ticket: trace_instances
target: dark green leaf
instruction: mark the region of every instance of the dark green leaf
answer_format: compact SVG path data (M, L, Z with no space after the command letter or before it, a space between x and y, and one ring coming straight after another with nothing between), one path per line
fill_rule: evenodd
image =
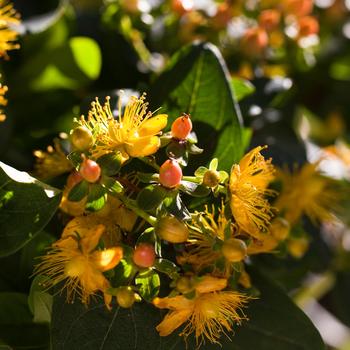
M167 191L160 186L158 185L152 185L145 187L138 195L137 199L137 203L141 209L148 211L157 208L165 197L166 197L167 193Z
M219 160L222 169L229 170L233 162L238 161L243 153L241 137L241 128L240 113L234 99L227 69L222 57L218 50L212 44L194 44L183 49L173 57L166 71L158 78L151 91L151 99L153 106L163 106L172 121L184 112L190 114L194 124L194 130L198 136L199 146L205 150L202 156L198 156L198 161L207 161L210 156L216 156Z
M87 181L83 180L82 180L73 187L70 191L68 195L68 199L71 201L76 201L76 202L80 201L85 197L87 196L89 189L89 185Z
M23 172L18 171L0 162L0 256L10 255L18 250L31 240L45 227L56 211L60 203L61 195L58 190L43 183Z
M101 299L99 303L94 303L87 308L80 303L68 304L62 296L56 296L53 309L52 340L54 350L74 350L78 348L83 348L87 350L103 349L138 350L150 349L161 350L180 350L196 348L194 338L190 337L186 344L176 332L167 337L159 337L155 329L156 325L163 319L164 314L147 303L136 304L130 309L122 309L116 306L111 312L107 311ZM222 345L213 345L208 342L202 345L201 350L248 350L252 349L261 350L324 350L325 348L318 332L306 316L275 284L255 272L252 276L254 283L261 292L259 299L250 301L246 311L249 321L242 321L242 326L234 326L235 335L229 333L230 339L223 335L220 341Z
M103 173L108 176L111 176L117 174L121 167L122 161L119 153L115 153L113 152L104 155L97 159L97 163L99 164L102 169Z
M164 273L173 279L177 277L178 275L178 271L179 269L176 264L169 260L160 258L161 259L157 259L154 266L158 271Z
M150 302L158 295L160 287L160 279L158 273L153 270L149 269L150 270L141 271L137 276L135 279L135 283L142 298L149 302Z
M195 197L204 197L210 194L210 189L207 187L200 184L195 183L188 181L181 181L180 189L186 193Z

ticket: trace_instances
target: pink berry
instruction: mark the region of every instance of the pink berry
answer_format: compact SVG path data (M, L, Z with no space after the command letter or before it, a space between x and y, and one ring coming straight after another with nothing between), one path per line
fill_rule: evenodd
M182 170L178 163L174 160L166 160L160 168L159 173L159 180L160 184L164 186L164 187L171 188L178 186L180 184L182 177Z
M94 161L89 159L84 159L84 160L81 165L79 171L81 176L87 181L91 183L95 183L100 177L101 173L101 169L99 165Z
M185 114L182 116L177 118L173 123L171 129L172 136L177 139L181 140L185 140L189 135L192 130L192 123L190 118L189 115Z
M153 266L155 261L156 256L154 248L152 245L146 243L142 243L136 247L133 256L133 260L134 262L137 266L147 268Z

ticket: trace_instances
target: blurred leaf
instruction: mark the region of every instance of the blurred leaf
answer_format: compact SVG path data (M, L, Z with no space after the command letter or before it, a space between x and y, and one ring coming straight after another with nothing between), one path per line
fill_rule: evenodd
M194 337L189 337L187 343L175 332L167 337L159 337L155 327L166 314L146 303L135 304L131 309L121 309L115 305L111 312L107 311L101 299L99 303L94 303L87 308L78 302L71 304L65 303L64 296L55 296L53 311L52 336L53 347L57 350L70 350L81 348L92 350L106 348L132 350L155 349L159 350L168 349L179 350L196 348ZM246 350L250 349L269 350L325 350L324 345L318 332L303 312L277 287L270 281L255 272L250 275L261 293L259 300L251 300L246 311L249 321L243 321L241 326L234 326L235 335L229 334L230 338L223 335L220 341L222 345L214 345L207 342L200 347L204 350L229 350Z
M33 315L33 323L50 323L51 319L51 313L52 309L53 297L46 291L43 285L47 278L43 276L36 276L33 281L30 290L28 301L29 308Z
M255 89L254 85L249 81L245 79L235 77L231 79L232 88L234 92L234 96L235 96L238 102L245 98L245 97L250 95L254 93Z
M183 113L189 113L194 123L194 130L198 136L200 147L204 149L203 155L197 157L192 161L207 161L210 156L217 157L222 168L228 171L234 161L238 161L242 154L241 126L240 113L234 97L227 68L217 48L210 44L194 44L184 48L174 55L167 69L158 79L151 90L151 101L154 108L162 106L169 115L171 121Z
M330 69L330 76L335 79L349 81L350 79L350 56L348 55L349 56L342 57L331 64Z
M59 205L61 197L60 192L56 189L47 185L28 175L27 173L18 171L0 162L0 245L0 256L5 256L14 253L35 237L46 225L55 213Z

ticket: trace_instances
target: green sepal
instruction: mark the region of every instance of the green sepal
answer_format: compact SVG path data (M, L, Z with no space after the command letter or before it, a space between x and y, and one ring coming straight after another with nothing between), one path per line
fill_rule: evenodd
M89 189L89 184L86 180L82 180L73 187L70 191L68 195L68 199L69 201L78 202L88 195Z

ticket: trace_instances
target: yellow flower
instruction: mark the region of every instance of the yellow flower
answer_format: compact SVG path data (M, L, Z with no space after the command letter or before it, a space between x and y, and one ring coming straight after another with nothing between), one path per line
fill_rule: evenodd
M298 171L292 173L287 170L280 170L278 176L282 183L282 190L277 200L275 205L284 216L284 218L292 224L296 223L304 213L314 222L327 221L332 221L335 219L334 212L339 209L339 202L342 196L341 192L337 188L337 181L323 176L317 169L318 163L311 164L307 163Z
M13 5L5 0L0 0L0 57L4 57L7 58L7 51L19 48L19 45L15 42L17 39L18 33L10 27L11 25L15 25L20 23L19 16L15 9L14 10Z
M256 147L243 157L239 164L232 167L231 171L229 187L231 195L230 203L233 216L240 228L247 233L254 237L258 236L260 232L268 232L268 228L273 215L269 202L265 197L273 195L275 192L266 188L274 178L274 168L271 163L271 159L266 160L259 152L266 147Z
M222 256L220 249L214 249L215 244L217 239L223 241L224 239L224 232L226 227L229 223L224 214L225 208L223 204L219 211L218 217L215 221L214 214L214 207L211 212L209 211L207 205L203 213L197 213L192 219L191 225L189 225L190 229L190 233L188 241L188 251L178 259L181 264L186 263L193 265L194 269L197 271L214 264L216 260Z
M69 172L73 170L73 166L71 162L67 159L66 155L61 146L59 139L54 139L54 146L48 146L47 151L43 151L39 150L34 151L34 155L36 158L35 169L35 173L39 178L44 179L50 178Z
M87 120L83 115L79 121L80 125L87 127L92 133L94 138L94 144L90 150L94 158L97 158L107 153L114 152L119 152L124 162L131 157L141 157L148 156L155 153L160 148L160 140L158 135L167 123L167 115L163 114L152 116L152 112L147 112L148 103L145 103L145 94L138 98L132 95L122 114L121 99L119 99L119 109L118 118L115 120L110 107L109 97L106 98L106 103L102 106L97 99L93 102Z
M7 100L4 95L8 90L7 86L0 84L0 105L2 106L6 106L7 104ZM4 114L2 109L0 109L0 122L3 122L6 118L5 114Z
M109 196L105 205L101 210L87 215L81 215L69 221L62 233L62 238L72 235L77 231L85 236L85 232L89 232L91 229L96 228L103 224L105 228L102 238L106 245L109 246L120 242L122 231L130 232L135 224L137 217L135 213L128 209L117 199L111 196Z
M49 288L56 285L61 282L64 282L62 289L66 289L67 297L67 301L70 302L74 300L76 294L78 294L83 304L88 304L91 297L99 291L104 293L105 303L108 308L111 298L106 292L110 286L109 282L103 274L103 272L112 269L119 263L122 258L123 254L122 248L117 246L102 250L95 250L105 229L104 225L99 225L88 229L80 229L77 227L71 235L66 235L54 244L51 251L47 255L42 258L42 262L36 267L36 274L47 276L49 279L46 286Z
M246 303L249 298L237 292L227 291L221 291L226 287L227 281L209 276L205 276L200 284L200 288L196 287L196 295L193 299L189 299L182 295L172 297L158 298L154 299L153 304L158 308L163 309L165 308L170 310L163 320L156 328L161 336L167 336L183 324L188 322L180 335L186 337L194 332L196 339L197 345L200 345L206 337L211 343L219 343L218 340L222 334L232 331L233 324L240 324L245 317L239 313ZM208 278L211 278L207 285Z

